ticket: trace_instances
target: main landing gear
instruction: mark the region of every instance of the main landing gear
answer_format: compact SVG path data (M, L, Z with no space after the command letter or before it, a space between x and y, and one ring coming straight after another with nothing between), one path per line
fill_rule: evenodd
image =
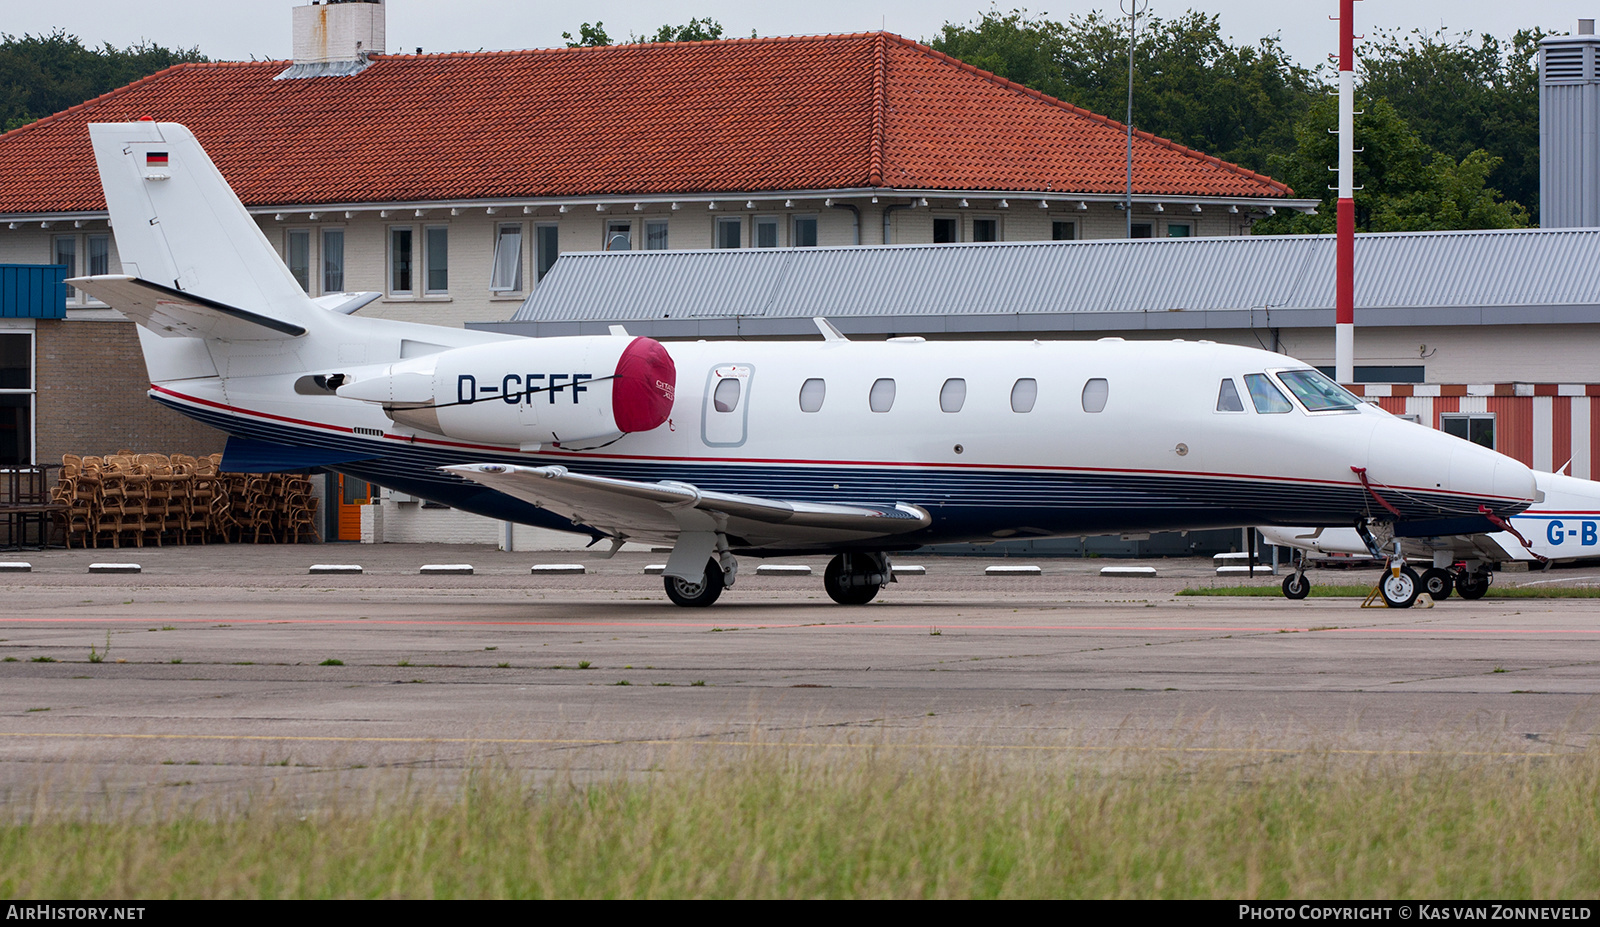
M893 581L892 569L887 556L881 553L853 553L836 555L829 563L824 573L824 587L831 599L840 605L864 605L871 601L885 585Z
M838 554L828 563L823 576L824 587L831 600L842 605L864 605L871 601L889 583L894 581L891 564L886 554L875 552ZM693 580L669 575L663 577L666 594L673 603L682 607L707 607L716 602L726 587L731 586L737 571L737 563L732 554L720 548L717 555L707 560L704 572Z

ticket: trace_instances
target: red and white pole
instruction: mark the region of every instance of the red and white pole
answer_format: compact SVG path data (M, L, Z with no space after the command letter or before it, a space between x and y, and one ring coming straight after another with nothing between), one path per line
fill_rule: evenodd
M1340 0L1339 123L1339 146L1336 254L1336 320L1335 357L1336 379L1342 384L1354 383L1354 224L1353 179L1354 61L1353 0Z

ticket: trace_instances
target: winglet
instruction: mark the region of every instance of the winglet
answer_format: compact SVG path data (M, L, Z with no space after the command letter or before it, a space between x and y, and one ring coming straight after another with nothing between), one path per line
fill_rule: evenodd
M814 322L825 341L834 342L845 342L849 340L841 331L825 318L819 317L813 317Z

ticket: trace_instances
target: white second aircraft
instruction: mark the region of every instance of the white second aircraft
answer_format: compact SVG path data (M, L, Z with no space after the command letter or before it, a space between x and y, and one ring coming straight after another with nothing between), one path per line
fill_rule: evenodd
M1475 530L1525 510L1537 497L1533 473L1509 457L1400 420L1363 403L1311 368L1281 354L1201 342L848 342L823 322L820 341L659 343L622 334L532 339L348 315L371 295L308 298L187 128L144 121L89 126L124 273L69 281L138 321L154 399L276 456L281 470L323 466L485 516L584 533L618 547L625 539L671 545L665 592L678 605L707 606L736 578L737 556L833 552L823 585L837 603L865 604L893 577L888 554L928 544L1214 528L1247 524L1359 526L1362 531Z

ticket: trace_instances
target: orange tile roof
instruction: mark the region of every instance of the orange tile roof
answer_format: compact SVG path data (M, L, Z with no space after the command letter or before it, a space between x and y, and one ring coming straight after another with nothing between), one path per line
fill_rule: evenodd
M272 80L288 62L181 64L0 137L0 215L104 209L85 127L87 123L147 117L189 125L247 205L262 206L607 195L655 195L870 188L1117 194L1124 189L1123 125L1012 83L896 35L863 34L502 52L380 57L354 76ZM1135 138L1135 190L1141 193L1283 198L1293 192L1282 183L1141 132Z

